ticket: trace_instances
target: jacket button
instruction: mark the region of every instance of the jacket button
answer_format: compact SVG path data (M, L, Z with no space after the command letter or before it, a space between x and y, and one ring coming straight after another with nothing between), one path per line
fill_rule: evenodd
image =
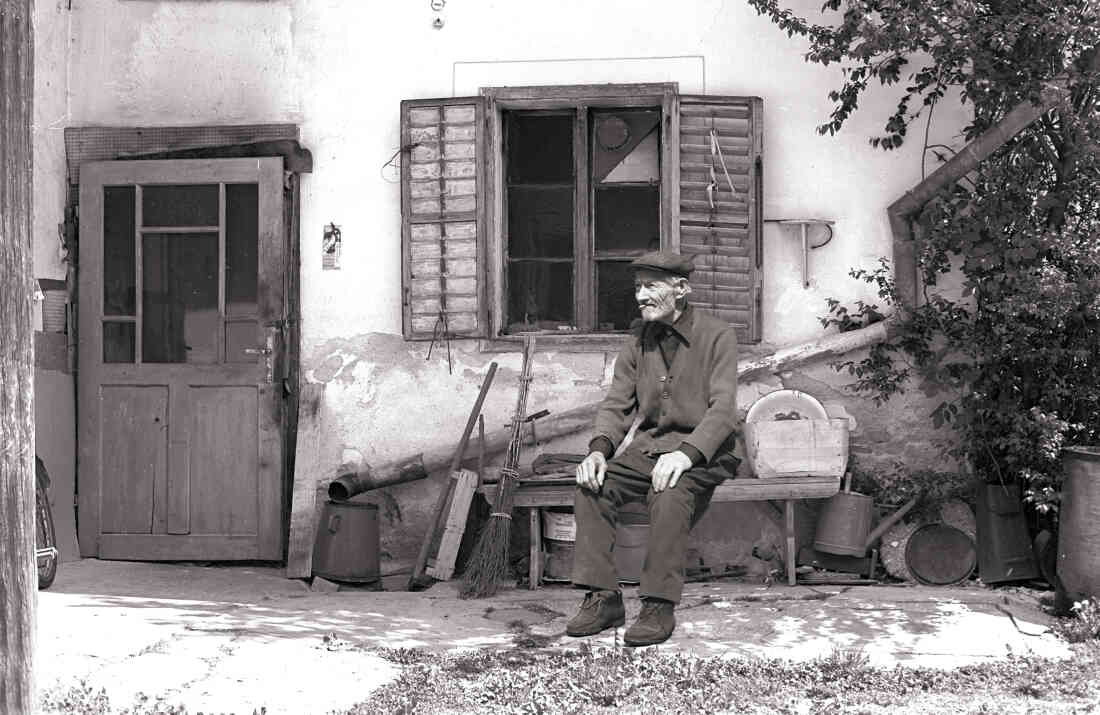
M659 379L660 382L665 382L667 378L666 376L660 376Z
M668 391L664 391L660 394L663 399L667 399L670 397L670 393Z

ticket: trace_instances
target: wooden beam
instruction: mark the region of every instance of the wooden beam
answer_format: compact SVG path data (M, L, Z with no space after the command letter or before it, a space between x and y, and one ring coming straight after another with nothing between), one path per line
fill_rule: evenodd
M33 4L31 0L0 0L0 131L0 276L0 389L0 403L5 411L0 421L0 535L0 662L0 713L34 713L34 631L37 582L35 551L34 370L32 312L33 285L32 198Z
M845 354L886 340L890 336L891 323L887 320L859 329L842 333L828 334L816 340L781 349L768 356L739 361L738 368L738 378L743 379L764 372L774 373L789 369L797 365L822 359L839 357Z
M309 383L303 386L299 399L299 414L296 432L296 446L292 489L286 572L287 578L308 578L312 571L312 555L314 547L317 481L325 461L322 457L325 429L322 404L325 387L325 383Z

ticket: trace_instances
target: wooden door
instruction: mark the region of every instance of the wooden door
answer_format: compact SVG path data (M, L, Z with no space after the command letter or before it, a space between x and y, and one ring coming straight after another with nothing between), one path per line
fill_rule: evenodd
M282 498L281 385L275 383L282 362L285 294L282 158L99 162L82 166L80 180L78 511L81 554L108 559L151 560L199 559L204 560L280 559Z

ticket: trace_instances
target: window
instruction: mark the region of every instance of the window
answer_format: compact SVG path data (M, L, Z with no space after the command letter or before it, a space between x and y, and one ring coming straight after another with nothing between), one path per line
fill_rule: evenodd
M759 341L759 312L761 101L755 98L681 96L671 84L485 89L481 97L407 101L402 104L402 181L405 335L412 340L446 334L495 338L530 331L560 335L622 334L638 316L629 262L643 252L663 248L695 256L692 302L735 325L743 342Z

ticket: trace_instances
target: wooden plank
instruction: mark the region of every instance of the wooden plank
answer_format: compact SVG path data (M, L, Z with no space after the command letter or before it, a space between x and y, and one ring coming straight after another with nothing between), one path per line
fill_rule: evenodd
M739 479L729 480L716 487L711 502L727 502L826 498L838 492L841 478L828 476L809 476L760 479ZM563 476L558 483L532 485L528 483L522 483L516 492L514 506L519 507L537 507L560 506L572 504L575 493L575 482L571 476ZM485 485L480 490L486 494L492 494L497 485Z
M110 560L138 560L142 561L171 560L252 560L260 558L257 536L252 535L159 535L101 534L99 558Z
M312 557L316 533L315 526L317 483L328 475L323 468L326 462L321 453L326 426L324 422L322 408L326 383L308 383L300 390L299 407L288 541L286 573L287 578L308 578L312 572Z
M784 503L786 546L786 564L788 580L788 585L794 586L796 582L796 565L794 511L794 501L788 498Z
M477 473L467 469L462 469L451 476L454 481L450 506L433 566L426 569L427 574L438 580L449 580L453 574L458 551L465 529L472 500L477 488Z
M529 589L533 590L541 586L542 570L542 545L541 512L538 508L528 508L530 529L530 538L529 583Z

